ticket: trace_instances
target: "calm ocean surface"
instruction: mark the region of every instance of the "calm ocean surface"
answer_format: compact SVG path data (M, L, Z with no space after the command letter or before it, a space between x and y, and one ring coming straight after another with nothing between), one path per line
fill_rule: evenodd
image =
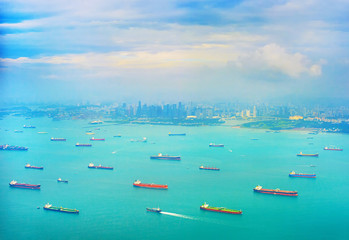
M30 147L27 152L0 151L0 239L175 239L349 239L349 135L323 133L312 135L299 131L288 131L277 133L268 133L263 130L239 129L222 126L192 127L139 125L89 125L87 120L55 121L45 118L27 119L16 117L8 117L0 121L0 143ZM299 197L276 196L254 193L253 188L258 184L266 188L279 188L283 190L298 190ZM198 208L205 202L213 206L221 206L244 211L242 216L203 211ZM75 215L43 210L43 206L49 201L52 205L79 209L81 214ZM131 185L137 178L145 183L168 184L169 190L158 190L135 188ZM41 190L14 189L9 187L10 180L41 185ZM182 156L182 161L149 160L149 156L159 153ZM291 170L304 173L317 173L317 179L288 178ZM92 142L92 148L75 147L75 143L89 143L90 136L106 138L106 142ZM114 167L113 171L86 168L91 163ZM320 153L318 158L295 157L301 151L305 153ZM332 145L344 148L343 152L325 151L321 148ZM203 171L198 169L200 165L220 167L221 171ZM145 207L159 207L166 213L160 214L147 212ZM43 171L23 168L26 163L44 167ZM209 143L224 143L225 148L208 148ZM67 142L51 142L50 137L67 138ZM169 137L168 132L188 134L186 136ZM69 184L57 183L59 177L69 180ZM24 124L37 126L35 129L22 129ZM147 137L147 143L129 141ZM92 130L96 135L86 135L86 130ZM16 128L24 133L15 133ZM120 133L122 138L113 138Z

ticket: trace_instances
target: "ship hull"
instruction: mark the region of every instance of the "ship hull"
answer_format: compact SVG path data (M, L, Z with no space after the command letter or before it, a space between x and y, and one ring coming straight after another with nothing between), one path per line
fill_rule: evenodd
M201 170L209 170L216 171L220 171L220 169L216 168L198 168Z
M46 210L60 212L74 214L79 214L79 211L77 210L63 208L53 207L49 207L51 208L44 207L44 210Z
M320 155L318 154L297 154L298 157L317 157Z
M186 136L185 132L184 134L169 134L169 136Z
M39 167L31 166L30 167L26 167L24 168L32 169L43 170L43 167Z
M202 210L217 212L231 214L235 214L239 215L242 214L242 211L232 211L226 210L228 211L216 209L201 207L199 208Z
M278 190L266 189L262 189L260 190L254 189L254 192L259 193L275 195L290 196L298 196L298 193L294 191L286 191Z
M51 141L66 141L66 139L51 139Z
M306 178L316 178L316 175L314 174L289 174L289 177L293 177Z
M82 144L78 145L74 145L77 147L93 147L91 146L93 145L89 144L80 145Z
M163 190L167 190L168 188L168 186L166 185L150 184L133 184L134 187L145 188L156 189Z
M218 147L222 148L225 146L223 145L209 145L209 147L217 147L220 148Z
M150 212L160 213L161 211L161 210L149 208L145 209Z
M29 189L36 190L40 190L40 185L23 184L16 184L12 185L10 184L9 183L10 187L14 188Z
M181 160L181 157L176 157L178 156L173 157L169 156L168 157L164 156L151 156L150 159L161 160L174 160L178 161Z
M88 168L97 169L109 170L113 170L113 167L109 167L97 166L88 166Z
M328 149L324 148L324 150L333 151L343 151L343 149L332 149L326 148Z

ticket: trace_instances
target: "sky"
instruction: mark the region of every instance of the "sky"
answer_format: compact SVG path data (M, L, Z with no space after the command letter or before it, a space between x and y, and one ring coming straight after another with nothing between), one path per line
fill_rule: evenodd
M315 101L320 98L324 101L337 99L348 103L349 96L349 0L318 1L314 0L196 0L189 1L179 0L94 0L0 0L0 102L5 103L21 103L50 102L73 103L83 101L97 102L101 101L134 102L141 100L147 102L203 101L207 102L226 101L267 101L271 99L278 101Z

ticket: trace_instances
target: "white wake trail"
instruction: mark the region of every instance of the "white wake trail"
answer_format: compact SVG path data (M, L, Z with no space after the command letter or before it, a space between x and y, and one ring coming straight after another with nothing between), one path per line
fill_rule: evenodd
M194 220L198 220L196 218L180 214L172 213L168 212L164 212L162 211L159 213L172 216L177 217L188 219Z

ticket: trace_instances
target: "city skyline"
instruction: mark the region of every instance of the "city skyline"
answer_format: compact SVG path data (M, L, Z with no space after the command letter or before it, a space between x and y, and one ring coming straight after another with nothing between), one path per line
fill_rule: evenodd
M271 1L163 1L150 1L148 5L141 1L49 1L5 1L1 2L2 9L1 34L1 102L58 102L103 101L134 102L142 99L147 102L210 101L281 101L286 102L347 101L349 89L348 28L348 19L349 1L334 1L331 5L311 0Z

